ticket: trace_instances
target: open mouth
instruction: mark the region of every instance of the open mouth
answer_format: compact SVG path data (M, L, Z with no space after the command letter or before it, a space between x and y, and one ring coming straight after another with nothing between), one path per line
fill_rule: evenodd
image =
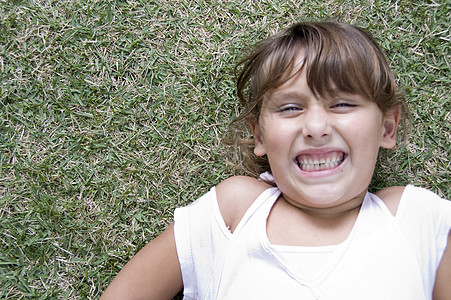
M333 169L337 167L344 161L345 157L345 152L335 151L333 152L324 153L318 154L302 154L297 157L296 161L298 165L301 170L307 172L311 172L327 170Z

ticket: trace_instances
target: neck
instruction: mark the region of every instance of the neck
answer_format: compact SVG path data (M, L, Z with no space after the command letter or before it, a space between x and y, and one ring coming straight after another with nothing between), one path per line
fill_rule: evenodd
M331 221L341 219L346 216L358 213L365 197L367 191L365 191L350 200L340 204L324 207L314 207L306 205L301 204L286 197L282 195L282 199L288 204L298 209L299 211L308 216L315 219L327 221Z
M307 246L313 246L336 245L346 240L352 230L362 205L365 193L364 193L342 204L328 207L323 207L319 208L300 204L289 199L283 195L278 199L270 214L267 223L267 232L270 243L278 245Z

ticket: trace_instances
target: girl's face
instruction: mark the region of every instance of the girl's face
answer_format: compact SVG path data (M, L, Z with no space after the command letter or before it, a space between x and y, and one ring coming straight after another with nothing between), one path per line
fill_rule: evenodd
M267 155L275 181L287 201L295 205L314 208L328 208L337 207L353 200L363 200L372 176L380 147L389 148L395 146L397 124L399 119L399 109L384 115L376 104L359 95L342 94L334 97L316 98L307 85L305 67L304 69L265 97L258 122L252 128L255 140L255 155L260 156Z

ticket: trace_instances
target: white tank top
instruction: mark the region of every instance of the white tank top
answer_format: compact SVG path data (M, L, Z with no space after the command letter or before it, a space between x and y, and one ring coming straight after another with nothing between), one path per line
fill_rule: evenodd
M268 189L259 196L246 213L232 235L228 230L219 211L214 188L190 206L175 210L175 238L184 286L184 299L343 299L350 300L393 299L400 300L431 299L436 271L446 246L447 236L451 226L451 203L424 189L408 186L403 193L396 217L394 217L378 197L370 193L366 195L354 227L344 242L320 254L327 256L327 262L320 259L313 261L310 254L301 253L300 264L294 264L292 258L287 257L287 248L271 245L266 234L266 220L273 205L281 193L277 188ZM327 248L319 247L320 252Z
M301 247L295 246L275 245L271 245L273 250L278 253L284 263L292 268L297 274L304 274L305 277L309 279L315 279L330 263L334 253L338 249L338 245L315 247Z

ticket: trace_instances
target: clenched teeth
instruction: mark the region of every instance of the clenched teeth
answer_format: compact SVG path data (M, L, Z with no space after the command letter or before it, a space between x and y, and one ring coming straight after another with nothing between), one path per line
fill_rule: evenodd
M343 152L330 152L332 153L310 155L308 154L304 154L297 157L296 160L300 169L307 172L318 171L326 170L335 168L343 162L345 155Z

